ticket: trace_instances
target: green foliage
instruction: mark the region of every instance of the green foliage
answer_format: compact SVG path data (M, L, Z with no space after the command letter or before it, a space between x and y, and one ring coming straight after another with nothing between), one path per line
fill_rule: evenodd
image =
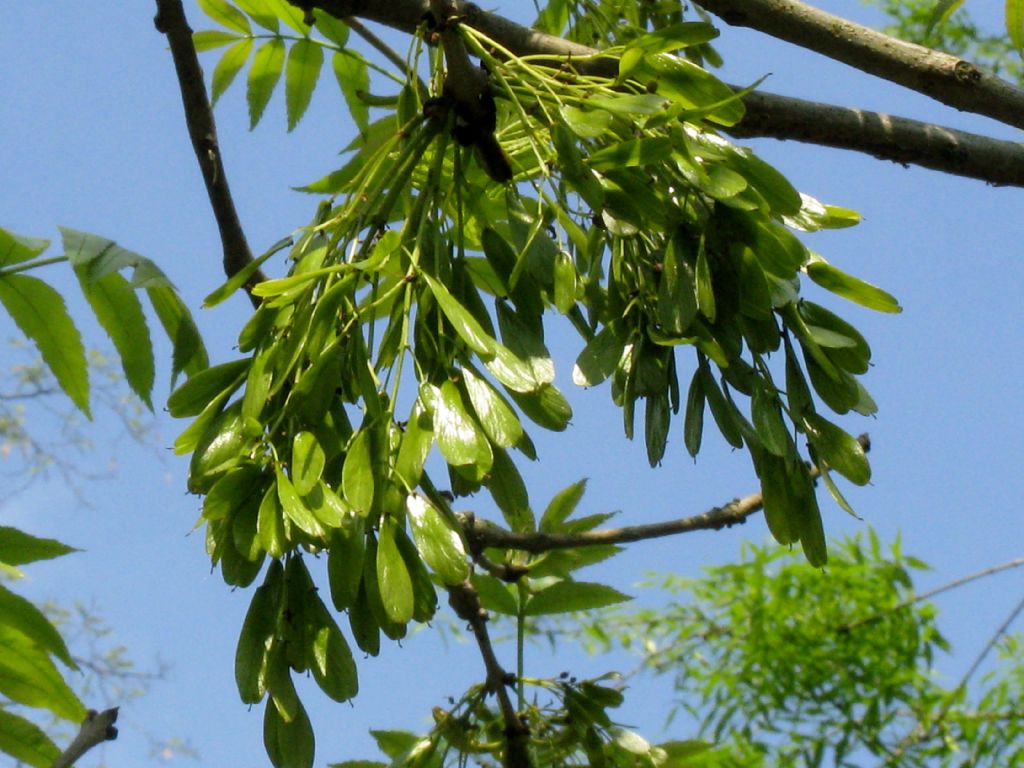
M1022 722L1013 704L1024 693L1018 636L1003 639L1001 667L969 693L959 685L944 687L932 669L937 655L950 649L936 627L936 606L914 600L911 572L926 566L901 552L898 543L886 554L872 533L867 543L858 538L844 542L831 559L826 576L777 548L747 547L739 563L707 569L706 575L695 580L659 576L653 585L677 596L665 607L619 611L580 622L579 636L590 650L603 651L617 645L637 652L650 673L671 677L678 697L673 716L697 719L700 735L722 746L706 764L791 766L880 764L905 766L1010 765L1021 758Z
M35 344L43 363L79 411L90 417L90 390L87 361L81 338L60 294L38 277L22 274L61 261L70 263L95 317L110 337L119 356L126 381L138 397L150 408L155 366L148 328L136 291L144 289L174 348L173 375L195 372L206 366L206 354L189 312L164 274L149 260L100 237L65 228L61 230L65 255L42 258L50 242L0 230L0 303L23 334ZM78 669L58 629L37 606L0 584L0 694L6 702L52 712L56 717L77 723L85 717L85 707L67 683L52 656L71 669ZM0 750L31 766L49 766L60 752L47 735L33 723L9 709L0 709ZM20 576L17 566L62 555L75 550L54 540L37 538L17 529L0 526L0 567L9 575ZM119 273L131 269L130 281Z
M77 669L59 632L37 607L0 584L0 696L6 702L50 711L57 717L76 722L84 718L86 711L83 704L67 684L52 657L57 659L70 669ZM0 706L0 750L25 764L42 768L49 766L60 752L46 734L27 719ZM74 550L56 541L34 537L17 529L5 526L0 528L0 567L15 578L21 575L18 566L63 555Z
M529 429L565 430L573 416L544 339L549 317L566 318L581 338L572 381L587 388L606 382L632 439L640 406L649 463L660 463L684 399L678 377L693 377L686 399L685 445L696 456L703 441L705 404L726 441L747 450L763 487L771 531L781 543L799 542L812 565L826 563L825 537L807 458L861 485L871 477L863 448L824 412L873 414L875 405L859 381L871 357L867 342L847 321L802 297L803 277L838 296L883 312L900 311L891 295L830 265L794 233L849 226L857 215L801 195L778 171L716 132L744 115L740 97L701 66L715 32L707 23L683 21L678 9L616 2L616 23L573 4L553 4L542 21L586 42L606 40L618 67L576 69L508 55L478 33L457 25L463 44L485 66L497 105L496 138L516 183L498 184L486 155L452 141L453 110L443 99L444 61L416 38L405 72L385 75L401 87L396 96L374 97L361 88L373 67L351 48L345 26L314 11L314 33L291 6L267 0L202 5L223 30L196 33L202 47L228 46L214 69L214 93L223 93L248 60L247 97L252 125L259 121L283 73L288 127L294 127L307 107L327 50L360 134L347 149L347 163L304 189L327 197L290 246L290 273L253 288L262 303L241 333L238 347L250 356L187 382L170 398L172 412L197 416L175 444L179 452L193 452L188 488L202 495L208 552L229 585L248 586L272 558L246 621L239 691L249 704L268 696L266 741L274 765L306 764L312 757L290 673L308 670L327 610L311 583L305 554L326 552L332 604L347 612L354 642L369 655L434 614L435 588L470 581L486 609L515 616L521 635L535 616L599 608L627 599L618 589L575 579L576 569L616 554L613 546L530 555L512 549L475 552L451 501L486 488L510 530L528 534L538 527L517 462L536 459ZM610 516L572 517L583 488L580 483L559 494L541 518L541 530L558 535L593 530ZM604 728L566 743L565 754L594 756L638 743ZM322 689L354 692L348 667L314 676ZM237 276L210 298L218 301L242 281ZM282 747L285 738L300 738L293 754ZM428 69L427 85L406 77ZM427 460L436 445L440 472Z

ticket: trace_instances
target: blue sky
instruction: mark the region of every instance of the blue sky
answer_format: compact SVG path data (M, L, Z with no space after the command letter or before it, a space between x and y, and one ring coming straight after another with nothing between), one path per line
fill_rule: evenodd
M849 493L863 523L823 501L826 530L837 536L872 526L887 540L902 534L905 549L936 566L918 581L922 589L1023 554L1024 520L1014 502L1024 494L1022 396L1024 341L1021 319L1021 192L791 142L750 142L807 194L861 211L865 221L854 229L812 236L807 242L839 267L886 287L906 308L901 316L878 315L820 297L855 323L872 343L874 365L865 382L881 408L876 419L843 419L848 431L872 434L873 485ZM0 179L0 225L25 234L57 238L57 224L97 232L153 259L167 271L195 311L214 361L228 360L249 304L240 296L210 311L197 310L202 298L221 282L219 241L185 129L170 56L152 25L152 4L108 2L10 5L0 35ZM90 601L141 664L158 657L173 666L166 680L122 713L122 737L104 753L109 764L139 764L148 754L143 731L189 739L205 765L264 765L261 707L249 712L237 699L232 672L234 646L251 591L230 591L209 567L201 535L189 535L200 505L184 492L185 463L166 449L183 426L158 413L158 448L140 451L125 441L108 413L94 423L97 468L116 456L116 474L87 488L88 508L58 482L42 482L0 504L0 519L81 547L85 552L32 568L26 589L33 597ZM570 393L576 417L564 441L536 434L542 461L527 474L535 507L579 477L591 478L584 508L591 512L621 510L620 522L633 523L699 512L757 488L749 461L711 438L695 464L674 433L662 468L650 470L641 444L625 442L605 387ZM317 200L288 190L334 169L351 130L332 78L325 72L309 115L287 136L281 97L275 97L261 126L249 133L242 90L237 84L217 107L220 141L239 212L254 250L258 252L310 219ZM360 664L361 694L351 706L328 704L310 687L304 697L318 731L318 763L371 755L367 727L421 727L432 705L481 677L473 649L446 646L426 631ZM725 79L743 84L771 72L765 90L891 112L1017 140L1012 130L949 109L811 54L726 27L719 47L726 59ZM600 576L626 592L653 567L696 576L702 566L735 560L741 539L764 540L764 522L757 518L739 529L638 545ZM941 599L942 626L958 653L939 662L941 673L956 679L1019 598L1020 575L1008 574ZM537 673L599 674L617 662L532 652ZM656 736L665 690L628 709L623 717ZM554 333L560 382L571 391L572 336ZM858 3L819 4L871 23L876 17ZM79 299L71 305L93 345L104 345ZM44 275L73 296L76 289L59 268ZM195 29L208 27L193 3L185 4ZM671 737L686 737L685 723L677 721ZM155 400L166 395L166 365Z

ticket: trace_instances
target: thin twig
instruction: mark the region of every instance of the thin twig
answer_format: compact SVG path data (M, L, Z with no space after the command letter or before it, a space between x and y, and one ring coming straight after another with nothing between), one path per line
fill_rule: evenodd
M562 534L539 532L516 532L505 529L491 522L473 517L462 517L464 529L472 551L476 552L491 547L514 549L535 554L553 550L626 543L654 539L701 530L718 530L744 523L747 518L763 508L763 498L760 491L696 515L668 521L605 529L575 534ZM870 438L865 434L857 438L865 452L870 450ZM821 471L812 464L809 468L810 477L817 478Z
M936 716L928 719L926 724L920 724L902 740L890 757L883 765L887 766L895 764L909 748L926 740L937 725L945 719L952 708L958 695L966 689L967 685L1001 637L1005 634L1009 627L1024 610L1024 596L1006 618L990 637L988 641L968 670L964 674L956 687L948 693L944 704Z
M201 69L189 26L180 0L156 0L157 12L154 22L157 30L166 35L174 62L182 98L188 130L196 158L200 167L222 242L224 273L230 278L251 263L253 259L229 187L218 143L214 118L207 94ZM267 278L258 269L246 283L246 289L254 306L258 306L259 300L251 294L251 287Z
M501 665L494 651L487 628L487 613L482 607L477 592L468 581L460 585L448 587L450 604L457 616L468 623L473 633L482 656L486 672L486 686L488 691L496 696L505 726L506 748L503 760L504 768L529 768L531 764L528 751L529 729L515 708L508 693L508 686L513 678Z
M118 708L114 707L100 712L89 710L85 720L81 724L79 732L69 746L52 763L51 768L69 768L89 750L104 741L116 739L117 735L117 728L113 725L117 720Z
M886 616L909 607L915 604L971 582L997 573L1024 565L1024 558L1018 558L951 581L938 587L907 599L889 608L840 627L841 631L848 632L855 630L863 626L879 621Z

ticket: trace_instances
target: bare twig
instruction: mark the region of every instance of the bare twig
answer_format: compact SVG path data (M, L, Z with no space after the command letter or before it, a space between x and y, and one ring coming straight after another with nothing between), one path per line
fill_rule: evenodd
M732 25L749 27L777 38L814 51L864 72L885 79L926 95L955 109L977 113L1019 128L1024 128L1024 90L957 57L898 39L817 9L797 0L699 0L699 4Z
M252 262L253 258L238 216L228 183L219 148L214 119L204 84L203 75L192 39L192 31L189 26L180 0L156 0L157 12L154 22L157 30L166 35L174 62L182 97L188 130L218 226L223 248L223 270L228 277L235 275ZM245 285L254 307L260 302L251 293L252 286L267 278L258 269Z
M506 748L503 760L504 768L528 768L531 764L528 749L529 732L528 727L514 707L508 692L508 686L512 679L497 659L487 628L487 615L473 586L468 582L448 588L450 604L457 616L468 623L474 635L485 665L487 690L495 695L505 724Z
M903 601L887 609L842 626L840 630L846 632L852 631L869 624L879 621L886 616L909 607L915 604L929 599L945 592L983 578L1024 565L1024 558L1018 558L951 581L936 588L914 596Z
M488 521L470 517L463 518L464 529L472 551L480 551L489 547L514 549L536 554L559 549L627 543L664 537L701 530L718 530L744 523L747 518L763 508L763 494L757 492L696 515L668 521L592 531L576 534L557 534L541 532L512 532ZM866 452L870 449L870 438L862 434L858 440ZM817 478L821 473L815 465L809 468L811 478Z
M1009 627L1024 611L1024 598L1022 598L1006 618L990 637L986 644L970 667L964 674L956 687L946 695L946 700L937 714L921 723L899 743L896 749L883 764L883 766L897 765L907 749L926 740L938 724L948 716L957 698L966 688L969 682L1001 637L1005 634Z
M52 763L51 768L69 768L89 750L104 741L116 739L117 735L117 728L113 725L117 719L119 708L115 707L99 712L89 710L86 718L82 723L79 732L69 746Z

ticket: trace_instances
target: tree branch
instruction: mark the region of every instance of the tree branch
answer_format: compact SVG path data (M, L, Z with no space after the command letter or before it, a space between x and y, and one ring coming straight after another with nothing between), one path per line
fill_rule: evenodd
M1024 128L1024 90L957 57L904 41L817 9L797 0L699 0L699 4L731 25L748 27L816 52L865 72L914 90L956 109L980 114L1019 128Z
M118 708L114 707L100 712L89 710L85 720L81 724L79 732L69 746L52 763L51 768L69 768L89 750L104 741L116 739L117 735L117 728L113 725L118 715Z
M187 126L196 158L200 167L222 242L224 273L230 278L251 263L253 258L238 216L229 187L219 148L214 119L204 84L203 75L192 39L192 31L189 26L180 0L156 0L157 12L154 23L158 31L166 35L174 62L183 102ZM254 306L260 303L251 293L251 287L267 278L258 269L247 282L246 289Z
M1024 186L1024 144L999 140L951 128L865 110L807 101L759 91L744 96L746 115L741 123L724 130L736 138L772 137L855 151L902 164L912 164L955 175L969 177L999 185ZM580 72L616 78L619 62L611 57L596 58L597 50L524 27L467 3L460 3L460 19L518 56L539 55L563 60L569 57ZM334 16L356 15L412 34L429 7L429 0L289 0L302 8L317 7ZM1010 124L1024 119L1023 109Z
M478 595L472 585L468 582L448 588L450 604L457 616L467 622L473 631L485 665L487 690L495 695L505 724L506 748L503 760L504 768L529 768L531 764L528 751L529 729L513 705L507 689L511 678L501 665L496 656L487 629L487 613L482 607Z
M626 543L654 539L701 530L718 530L744 523L747 518L763 508L763 494L757 492L696 515L668 521L592 531L576 534L556 534L540 532L512 532L488 521L465 516L461 519L472 552L477 552L489 547L513 549L538 554L552 550ZM870 439L866 434L858 437L858 441L866 452L870 449ZM815 465L809 468L811 478L817 478L821 472Z

